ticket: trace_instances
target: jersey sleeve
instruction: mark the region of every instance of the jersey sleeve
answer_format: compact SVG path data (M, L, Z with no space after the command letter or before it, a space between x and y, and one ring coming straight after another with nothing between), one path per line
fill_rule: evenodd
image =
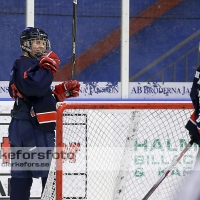
M48 91L53 80L53 75L51 71L47 69L43 69L39 68L39 61L38 61L35 59L27 58L17 60L15 68L16 74L15 73L16 83L18 88L21 92L27 96L37 96L37 97L45 95Z

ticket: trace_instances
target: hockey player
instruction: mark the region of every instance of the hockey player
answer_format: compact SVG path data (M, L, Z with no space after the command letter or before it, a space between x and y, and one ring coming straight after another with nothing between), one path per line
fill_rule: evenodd
M190 95L194 109L194 111L190 117L190 118L186 125L186 128L189 132L189 134L192 140L199 146L200 146L200 68L199 66L195 73L191 90ZM190 174L184 182L177 194L175 199L180 200L189 200L187 199L195 200L199 200L200 198L200 191L198 190L193 190L196 186L200 184L199 174L200 166L200 150L198 150L198 151L195 164L193 169Z
M80 86L79 82L75 80L67 81L55 86L53 92L50 87L53 80L53 76L57 71L60 61L59 57L50 49L50 42L47 35L43 30L38 28L28 27L20 34L20 44L23 54L23 55L15 61L11 73L9 85L9 95L15 100L13 108L11 111L11 122L9 126L9 138L11 146L11 149L20 148L28 148L30 152L37 149L39 147L49 147L53 149L55 141L55 137L56 107L56 103L59 101L64 101L66 98L79 96L79 92ZM11 177L10 184L11 188L10 195L10 200L29 200L32 183L32 178L37 178L41 177L42 181L42 189L43 191L47 178L48 170L32 170L32 168L25 170L16 170L12 165L11 170Z
M190 117L190 118L186 125L186 128L189 132L189 134L192 140L200 147L200 68L199 66L195 73L191 90L190 95L194 109L194 111ZM200 168L200 151L199 149L196 158L196 162L193 169L194 173L199 173Z
M189 132L190 136L194 141L196 143L199 145L200 145L200 66L196 71L193 81L192 88L190 94L191 99L194 107L194 111L189 120L187 124L186 123L186 128Z

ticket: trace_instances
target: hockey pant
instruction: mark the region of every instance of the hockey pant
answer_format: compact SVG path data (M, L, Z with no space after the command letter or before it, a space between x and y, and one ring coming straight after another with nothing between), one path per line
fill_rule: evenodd
M31 179L33 178L19 178L11 177L10 182L11 189L10 192L10 200L29 200L30 196L30 192L33 180ZM44 188L46 183L47 179L48 178L44 177L42 179L42 192Z
M47 177L49 168L47 164L45 168L41 168L40 165L42 163L36 163L45 161L50 165L51 161L51 157L55 143L55 131L42 131L35 128L29 120L24 120L12 119L9 128L9 138L11 145L11 151L14 152L15 157L11 159L11 176L18 178L32 178ZM45 160L42 156L39 160L36 154L40 149L43 154L45 150L51 150L51 153L48 154L48 158L45 154ZM32 152L34 155L27 155L22 153L24 148L27 152ZM29 159L25 159L28 157Z

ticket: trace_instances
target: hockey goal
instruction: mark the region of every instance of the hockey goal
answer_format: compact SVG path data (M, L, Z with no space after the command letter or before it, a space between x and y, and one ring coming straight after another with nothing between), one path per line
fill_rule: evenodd
M148 103L143 102L139 103L123 102L71 102L67 103L60 103L57 110L56 153L64 152L67 157L64 159L53 159L47 183L43 195L42 199L49 200L54 199L58 200L65 199L110 200L141 200L165 171L170 164L181 152L190 140L185 125L193 110L192 103L175 102L167 103L152 102ZM149 199L156 200L168 200L172 199L188 174L192 170L198 149L197 145L193 145L156 190Z

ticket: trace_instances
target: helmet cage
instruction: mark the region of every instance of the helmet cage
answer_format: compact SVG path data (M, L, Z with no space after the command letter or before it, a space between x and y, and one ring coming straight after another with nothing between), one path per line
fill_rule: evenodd
M42 29L36 28L28 27L21 33L20 40L20 46L22 50L23 51L27 52L31 58L32 57L39 58L43 53L51 50L51 45L49 39L48 41L48 36ZM36 54L34 55L30 54L32 53L31 47L33 39L34 40L44 40L46 43L46 49L44 51L38 50Z

